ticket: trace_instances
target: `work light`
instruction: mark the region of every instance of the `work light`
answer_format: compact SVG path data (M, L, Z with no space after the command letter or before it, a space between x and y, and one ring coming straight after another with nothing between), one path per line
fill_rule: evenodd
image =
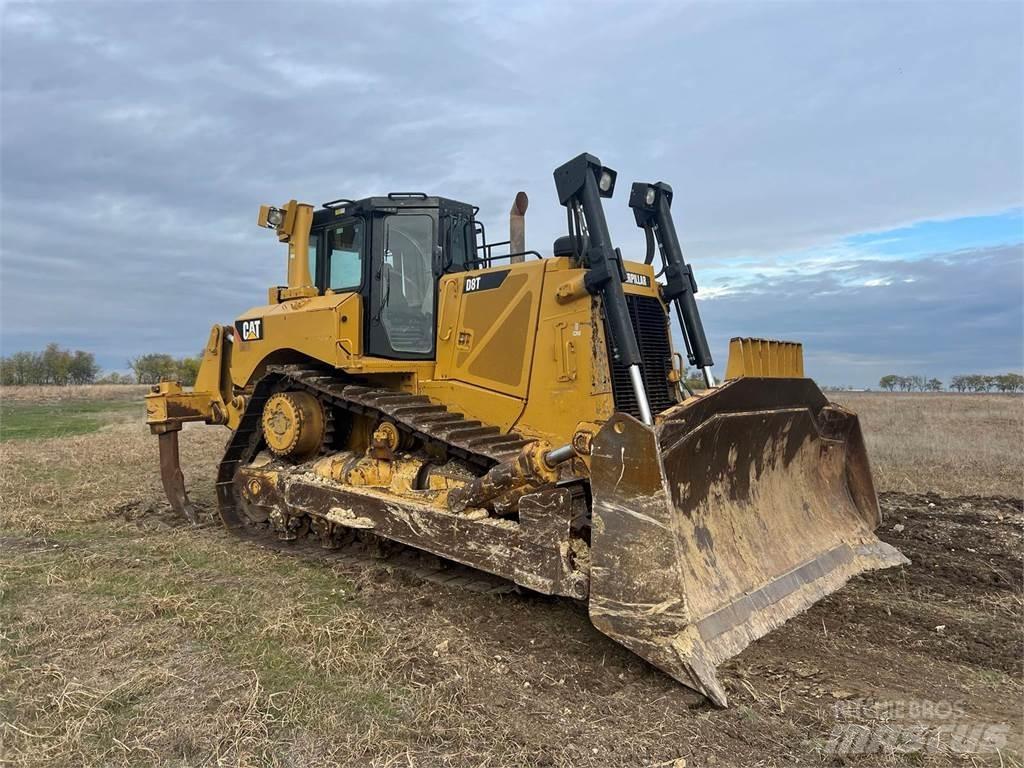
M267 222L268 228L277 228L283 223L285 214L283 210L272 206L267 213Z
M599 172L598 183L599 193L601 197L609 198L613 195L616 177L616 171L606 167L601 167Z

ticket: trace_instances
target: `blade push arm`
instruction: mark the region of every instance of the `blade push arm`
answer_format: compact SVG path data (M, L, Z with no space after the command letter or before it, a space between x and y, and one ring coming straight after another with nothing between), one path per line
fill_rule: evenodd
M691 267L685 262L675 228L670 208L673 194L671 186L662 181L655 184L639 183L632 184L629 206L633 209L637 225L646 231L649 244L652 232L658 243L663 261L665 283L662 293L666 302L671 302L675 307L686 347L689 363L701 369L708 387L715 387L715 382L711 369L713 361L694 295L698 291Z

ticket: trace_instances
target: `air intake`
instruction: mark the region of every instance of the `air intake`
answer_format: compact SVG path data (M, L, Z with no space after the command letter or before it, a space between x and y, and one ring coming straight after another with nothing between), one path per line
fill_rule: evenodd
M655 297L626 294L626 303L641 355L641 371L652 414L658 414L677 403L669 377L672 366L668 319L661 303ZM612 351L609 345L610 370L615 409L639 419L640 413L627 368L612 358ZM611 338L606 325L606 338Z

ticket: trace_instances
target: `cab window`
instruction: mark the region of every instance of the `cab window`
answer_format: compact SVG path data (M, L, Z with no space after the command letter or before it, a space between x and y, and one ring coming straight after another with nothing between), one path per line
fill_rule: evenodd
M309 240L308 253L309 272L314 284L318 285L317 258L319 235L318 233L312 233Z
M334 291L358 288L362 284L363 240L363 224L361 219L352 219L329 228L326 234L326 287Z
M472 220L461 213L454 213L446 217L448 235L447 250L443 267L443 272L464 271L473 260L472 247Z

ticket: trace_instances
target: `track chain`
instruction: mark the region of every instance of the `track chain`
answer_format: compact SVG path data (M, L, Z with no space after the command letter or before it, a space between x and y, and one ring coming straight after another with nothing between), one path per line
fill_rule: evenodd
M264 404L276 392L293 389L307 390L333 408L367 416L375 420L387 418L427 445L441 446L452 456L463 460L485 471L495 464L515 457L530 441L515 433L500 433L499 428L466 418L463 414L450 411L445 406L433 403L427 397L340 381L328 371L302 366L271 367L254 387L239 425L229 440L217 474L216 491L220 515L226 527L238 536L277 548L283 546L268 523L256 524L250 521L239 506L233 482L239 469L254 459L262 443L261 420ZM418 551L403 547L407 551L385 561L432 581L462 586L481 591L505 591L508 582L444 560L440 569L433 565L417 565ZM310 531L305 538L310 542L316 537Z
M269 375L276 373L283 375L285 384L289 389L300 388L310 392L329 405L378 419L388 417L424 443L442 445L449 453L485 469L514 457L532 441L514 433L501 433L499 427L466 418L463 414L449 411L447 407L433 402L426 396L341 382L334 376L322 371L300 368L272 368Z

